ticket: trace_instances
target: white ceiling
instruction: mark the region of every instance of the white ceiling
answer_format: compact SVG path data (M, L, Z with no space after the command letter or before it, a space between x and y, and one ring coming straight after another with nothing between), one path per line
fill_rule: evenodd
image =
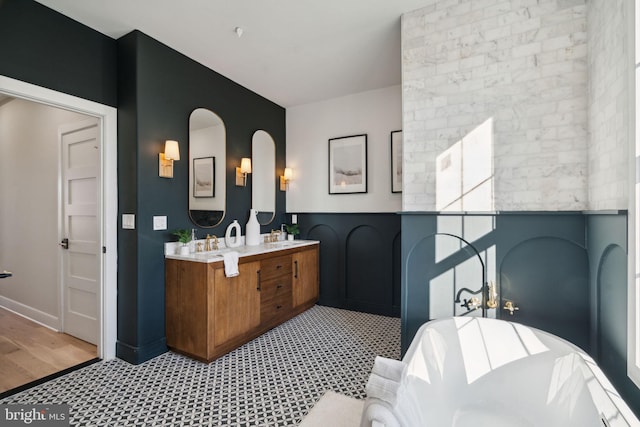
M400 14L433 4L433 0L150 0L38 0L39 2L111 37L117 38L137 29L187 56L284 107L288 107L400 84L401 80ZM239 39L234 30L237 26L243 29L243 35Z

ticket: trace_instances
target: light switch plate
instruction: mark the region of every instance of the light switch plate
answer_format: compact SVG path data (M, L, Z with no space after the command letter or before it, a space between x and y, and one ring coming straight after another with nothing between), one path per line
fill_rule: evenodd
M123 214L122 217L122 228L125 229L135 229L135 214Z
M297 224L297 214L292 214L292 224Z
M153 219L153 230L166 230L167 228L167 216L154 216Z

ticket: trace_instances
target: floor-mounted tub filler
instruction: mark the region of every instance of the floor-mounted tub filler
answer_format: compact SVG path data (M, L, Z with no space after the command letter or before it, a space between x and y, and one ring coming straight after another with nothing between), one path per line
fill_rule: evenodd
M640 426L640 422L619 395L592 358L577 347L554 335L515 323L495 319L457 317L431 321L421 327L411 344L402 362L377 358L367 385L367 397L362 418L362 426L378 425L395 426L515 427L562 426L599 427Z

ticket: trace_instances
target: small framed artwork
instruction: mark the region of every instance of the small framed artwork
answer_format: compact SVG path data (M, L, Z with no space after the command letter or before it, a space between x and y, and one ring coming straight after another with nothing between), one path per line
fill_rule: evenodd
M202 158L193 158L193 196L197 198L213 198L215 195L215 157L206 157Z
M391 131L391 173L392 193L398 193L402 192L403 181L402 180L402 165L403 161L402 156L402 130Z
M342 194L363 193L367 193L367 134L356 135L329 139L329 194Z

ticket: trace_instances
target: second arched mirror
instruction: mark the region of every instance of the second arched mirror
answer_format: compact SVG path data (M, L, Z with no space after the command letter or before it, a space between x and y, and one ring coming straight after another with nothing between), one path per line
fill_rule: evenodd
M226 131L223 121L215 113L203 108L198 108L191 113L189 121L189 160L190 164L189 185L189 215L191 219L197 226L205 228L214 227L221 222L225 214L226 192Z
M262 225L266 225L272 222L274 218L276 205L275 199L276 183L276 172L275 168L276 164L275 143L270 134L263 130L258 130L253 134L252 141L252 178L253 182L252 195L252 208L258 211L258 222Z

